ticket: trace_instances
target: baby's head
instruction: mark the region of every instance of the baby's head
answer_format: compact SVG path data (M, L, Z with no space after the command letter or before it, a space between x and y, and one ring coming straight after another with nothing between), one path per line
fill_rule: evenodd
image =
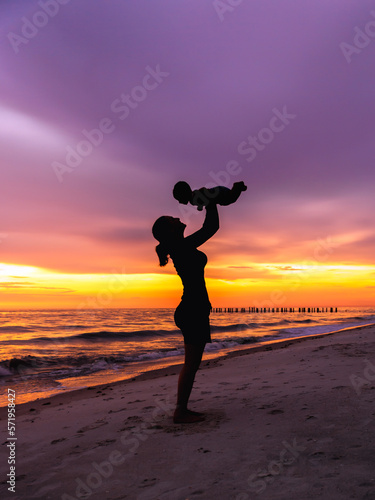
M181 181L176 183L173 189L173 195L175 199L181 203L186 205L191 199L192 197L192 191L188 183L184 182L185 181Z

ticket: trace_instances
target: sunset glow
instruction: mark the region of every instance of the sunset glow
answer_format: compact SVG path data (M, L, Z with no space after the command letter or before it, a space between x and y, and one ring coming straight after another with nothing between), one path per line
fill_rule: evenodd
M224 185L243 180L249 188L233 206L219 207L220 231L200 249L207 254L207 285L212 306L246 307L262 303L293 306L358 306L374 304L375 249L374 202L373 89L373 43L350 55L343 53L342 42L353 43L356 26L365 26L372 18L370 4L351 2L295 2L287 7L281 2L243 2L218 14L211 2L147 2L147 15L137 2L110 2L87 12L87 5L69 2L31 38L20 43L24 16L32 18L37 4L18 0L0 6L3 23L0 111L1 174L0 291L1 308L176 307L183 289L171 261L165 268L159 268L151 228L154 221L163 214L182 218L188 235L201 227L205 215L191 206L179 205L172 195L173 184L183 179L193 187ZM102 25L99 37L96 23Z
M175 307L182 292L181 282L176 275L163 273L123 274L95 274L59 273L30 266L0 264L2 279L0 286L3 308L20 309L24 303L31 308L71 308L76 309L134 307ZM251 307L334 306L339 303L352 303L357 301L362 305L369 305L375 298L375 289L373 285L375 266L335 265L301 265L284 263L276 266L268 262L252 266L253 277L226 279L219 278L207 277L207 285L213 307ZM214 268L213 273L229 273L227 269ZM363 289L367 289L368 303L362 300Z

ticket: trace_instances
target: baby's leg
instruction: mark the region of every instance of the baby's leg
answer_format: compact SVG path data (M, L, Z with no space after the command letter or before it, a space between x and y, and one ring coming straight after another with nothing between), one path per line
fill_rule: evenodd
M245 185L243 181L239 182L234 183L232 188L227 190L224 195L220 197L219 204L224 206L229 205L237 201L242 191L246 191L247 190L247 186Z
M247 190L247 186L245 185L243 181L239 181L241 182L235 182L233 185L232 190L239 190L239 194L240 193Z

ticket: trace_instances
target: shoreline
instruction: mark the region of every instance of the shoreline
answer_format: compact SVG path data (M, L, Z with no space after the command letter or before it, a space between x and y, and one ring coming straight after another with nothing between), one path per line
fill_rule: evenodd
M71 401L80 400L82 396L88 397L87 391L95 391L131 384L138 381L152 380L173 375L178 375L183 363L181 362L164 367L151 369L136 376L111 382L94 385L66 391L22 403L16 403L17 415L23 415L31 410L30 409L39 404L52 407L59 406L67 400ZM214 353L209 353L209 359L205 359L205 352L199 371L205 370L229 359L254 354L260 352L282 349L309 340L317 339L345 332L370 328L375 326L375 323L365 324L366 325L348 327L330 332L308 335L297 337L260 342L253 345L215 356ZM5 419L5 415L7 406L0 406L0 421Z
M204 411L205 421L194 424L173 424L172 418L176 393L178 366L142 375L136 379L68 393L22 405L16 409L13 449L16 459L14 499L69 500L82 498L116 500L124 499L151 500L205 500L213 498L248 500L257 498L299 500L339 500L375 498L374 450L375 422L375 324L255 346L204 362L196 377L191 399L191 410ZM4 453L3 471L7 469L7 430L5 422L0 431ZM5 479L0 484L0 497L9 498Z

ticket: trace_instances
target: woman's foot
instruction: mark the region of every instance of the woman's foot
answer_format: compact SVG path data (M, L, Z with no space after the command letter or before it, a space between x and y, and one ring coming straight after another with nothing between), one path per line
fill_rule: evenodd
M176 408L175 413L174 411L173 422L176 423L194 423L201 422L205 420L204 414L203 413L195 412L191 410L186 409Z

